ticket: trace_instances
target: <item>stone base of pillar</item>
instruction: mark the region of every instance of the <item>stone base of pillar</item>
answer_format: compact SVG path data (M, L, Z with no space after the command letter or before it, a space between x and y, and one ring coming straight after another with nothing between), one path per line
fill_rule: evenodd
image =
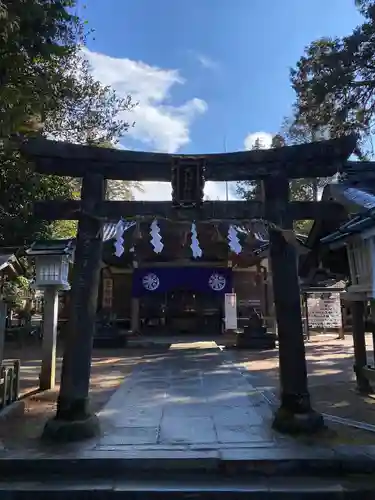
M74 421L75 420L69 421L55 418L47 421L42 434L42 440L57 443L64 443L75 442L92 438L100 435L100 426L98 417L96 415L92 415L84 420Z
M282 398L282 404L276 411L274 415L273 426L274 429L280 432L293 435L294 434L314 434L325 428L324 420L322 415L311 408L308 395L302 397L299 395L284 395Z
M365 395L374 394L374 391L369 381L364 375L361 371L365 368L359 369L354 364L353 369L353 370L356 376L356 392L361 395Z
M42 433L42 439L46 441L64 443L84 440L92 438L100 435L100 425L98 417L87 410L88 406L88 399L82 400L59 400L57 413L55 417L47 422Z
M367 381L367 383L366 384L356 385L355 392L359 395L364 396L373 395L374 393L374 391Z

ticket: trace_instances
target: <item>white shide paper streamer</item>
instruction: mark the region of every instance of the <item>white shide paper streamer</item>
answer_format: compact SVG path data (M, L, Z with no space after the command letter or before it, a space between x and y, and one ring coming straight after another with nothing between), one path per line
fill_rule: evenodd
M238 235L237 229L232 225L230 225L228 229L228 238L229 246L230 250L236 254L240 254L242 250L242 247L239 240Z
M151 223L150 228L150 234L152 238L151 240L151 244L153 245L155 254L156 253L161 253L164 247L164 245L162 242L162 238L160 234L160 229L157 221L156 219Z
M190 247L192 251L193 255L194 258L198 258L202 257L202 253L203 253L199 243L197 231L196 224L193 222L191 226L191 243Z

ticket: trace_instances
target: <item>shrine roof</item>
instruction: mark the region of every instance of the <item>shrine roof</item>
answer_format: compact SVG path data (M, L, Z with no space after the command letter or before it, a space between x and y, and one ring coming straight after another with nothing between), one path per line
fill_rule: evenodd
M375 162L352 162L345 175L325 187L322 194L322 200L332 200L338 202L342 207L342 212L337 219L323 218L315 221L308 236L307 245L312 251L300 260L300 273L304 276L308 275L312 269L321 263L329 269L334 269L339 273L349 272L346 251L344 247L347 238L372 227L375 223Z
M10 270L13 275L18 276L24 272L23 266L22 265L16 256L12 253L2 253L2 251L0 248L0 271Z
M191 228L177 223L178 231L174 231L176 224L169 221L162 221L161 232L165 246L162 254L154 254L151 242L149 223L141 222L141 234L135 235L135 231L140 229L129 221L129 228L123 233L124 245L124 253L120 258L114 255L114 244L116 236L116 229L118 222L112 222L104 224L103 237L105 244L103 251L103 259L107 264L121 267L130 265L133 260L134 247L140 260L166 262L184 257L194 261L188 240ZM249 262L253 259L260 259L265 257L268 251L269 245L267 229L263 227L261 221L256 221L258 225L251 227L239 227L239 240L243 249L240 256L241 263ZM216 258L226 260L236 258L234 254L230 257L227 235L227 231L207 224L203 224L203 232L199 230L198 223L198 232L201 236L200 240L203 250L203 260ZM27 256L34 257L40 255L56 255L73 254L76 241L72 239L43 240L34 242L26 252ZM299 255L308 252L306 245L306 236L296 234L296 241ZM182 237L181 231L188 234ZM204 229L207 228L207 235ZM258 235L254 238L254 233ZM214 240L210 239L214 236Z
M375 225L375 180L368 179L364 180L359 177L346 179L342 182L332 184L328 187L331 197L342 204L348 213L350 218L339 226L335 231L321 238L321 244L344 244L347 238L355 234L360 233L369 229Z
M341 138L304 144L259 150L242 151L229 153L216 153L196 155L185 155L158 153L106 148L55 141L39 138L30 138L20 144L21 152L35 161L37 171L41 173L81 177L88 171L101 173L108 178L127 180L158 181L170 181L173 161L189 161L193 162L204 161L206 179L217 181L238 181L264 177L282 171L292 178L328 175L332 175L343 166L356 147L356 136L347 136Z

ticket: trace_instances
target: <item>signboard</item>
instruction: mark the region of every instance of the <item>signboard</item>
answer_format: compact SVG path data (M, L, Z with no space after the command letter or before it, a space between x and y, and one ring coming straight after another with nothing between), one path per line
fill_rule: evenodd
M237 302L235 293L225 293L225 330L233 330L237 329Z
M308 313L308 320L309 326L313 329L337 329L342 328L342 319L340 295L339 293L325 292L323 293L317 293L309 294L307 299Z
M103 290L102 303L102 307L105 309L111 309L112 307L113 295L113 282L112 278L104 278L103 281Z

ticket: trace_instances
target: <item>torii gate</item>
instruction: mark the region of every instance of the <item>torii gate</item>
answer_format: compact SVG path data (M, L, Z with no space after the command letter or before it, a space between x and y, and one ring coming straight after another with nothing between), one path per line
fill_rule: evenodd
M356 137L349 136L338 139L274 149L203 155L174 155L99 148L52 141L38 138L30 139L21 145L21 151L34 162L36 173L83 178L81 200L35 202L35 214L44 220L75 219L79 220L72 285L72 298L68 332L63 362L60 392L56 416L45 425L44 436L58 440L71 440L92 437L99 432L98 418L89 412L88 405L92 342L95 320L102 246L103 221L143 216L196 221L219 219L240 223L244 220L263 217L280 229L292 229L294 220L337 218L342 209L341 205L331 201L309 202L289 201L289 179L326 177L345 171L348 159L356 145ZM323 427L323 417L312 409L308 388L300 305L300 295L295 248L278 229L270 229L270 252L275 306L278 326L281 405L275 414L273 425L276 429L286 432L313 432ZM173 193L171 202L105 201L106 179L133 181L172 181ZM263 187L263 201L203 201L203 189L205 180L216 181L236 181L261 180Z

